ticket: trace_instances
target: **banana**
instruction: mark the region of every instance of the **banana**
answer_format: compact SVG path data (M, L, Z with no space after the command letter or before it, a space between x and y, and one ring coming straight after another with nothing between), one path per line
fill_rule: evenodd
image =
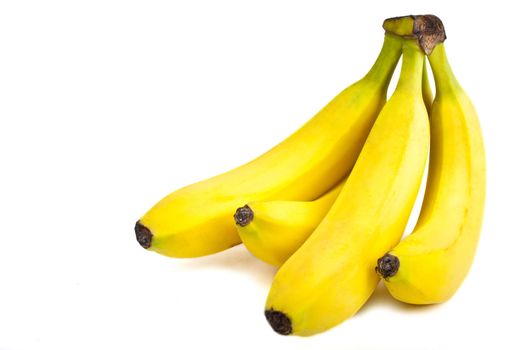
M317 228L298 250L283 264L276 274L265 305L265 316L273 329L282 335L293 334L303 336L313 335L336 325L356 313L373 292L380 278L374 271L377 256L391 249L401 238L415 200L425 167L429 144L429 128L428 115L422 96L422 75L425 56L414 39L403 42L403 60L399 82L393 94L380 113L370 133L355 165L337 199Z
M319 224L337 197L343 185L343 181L330 191L314 201L260 201L249 203L242 207L238 208L234 216L238 233L243 243L252 254L261 260L276 266L281 266L304 242ZM433 94L427 74L426 61L423 66L422 93L426 109L429 114L433 100Z
M249 251L259 259L276 266L282 265L304 242L319 224L339 194L344 182L343 181L330 191L314 201L261 201L249 203L237 210L234 216L240 238Z
M219 252L241 242L231 216L240 205L259 200L312 200L323 194L348 175L356 160L370 130L386 99L387 88L401 52L401 39L394 35L387 34L381 51L375 63L366 76L340 93L314 117L284 141L253 161L218 176L187 186L168 195L147 212L135 225L136 239L142 247L170 257L195 257Z
M429 115L431 112L432 104L434 99L432 90L430 84L427 71L427 67L426 60L423 64L423 73L422 90L423 98L427 112Z
M481 229L485 194L485 159L482 133L475 109L470 100L455 78L446 56L444 44L438 44L428 57L431 65L436 85L436 96L430 117L431 129L431 144L429 170L426 190L419 219L413 232L391 251L378 260L377 272L383 277L386 286L393 297L403 302L415 304L430 304L444 302L454 295L466 276L473 261Z

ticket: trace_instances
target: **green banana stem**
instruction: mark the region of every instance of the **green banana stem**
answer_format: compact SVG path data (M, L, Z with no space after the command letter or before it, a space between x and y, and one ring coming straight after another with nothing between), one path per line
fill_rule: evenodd
M434 49L432 53L428 56L432 69L435 79L437 95L441 94L460 89L462 88L459 83L455 77L446 55L445 48L443 44L438 44Z
M383 27L386 31L390 33L394 33L400 36L410 36L414 34L414 22L416 16L410 15L406 16L402 16L385 19L383 23Z
M422 93L423 65L425 56L414 40L406 40L403 45L402 51L403 53L402 66L399 81L396 89L402 89L420 94Z
M395 71L396 64L401 54L401 51L403 40L398 36L387 33L385 33L384 43L380 52L373 66L363 79L366 80L376 82L381 82L381 88L386 87L390 82L394 69ZM386 75L385 72L389 72Z

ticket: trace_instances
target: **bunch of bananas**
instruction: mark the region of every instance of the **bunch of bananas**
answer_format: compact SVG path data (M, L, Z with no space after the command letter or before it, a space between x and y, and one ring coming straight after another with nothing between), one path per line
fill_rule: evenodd
M474 257L482 222L485 187L485 158L481 131L475 109L456 79L446 56L443 42L446 37L442 22L434 15L393 17L384 21L385 34L383 47L369 72L360 80L343 91L302 127L281 143L255 160L221 175L177 190L160 201L137 222L135 228L136 238L142 247L170 257L197 257L221 251L243 242L257 258L280 267L275 277L266 302L265 315L272 328L278 333L306 336L325 331L355 314L372 294L381 277L393 298L412 304L431 304L446 301L455 293L467 274ZM400 242L418 192L430 149L430 155L427 185L420 216L413 232ZM391 97L387 100L387 91L393 72L402 55L402 65L399 80ZM437 93L433 99L426 70L426 56L430 62Z

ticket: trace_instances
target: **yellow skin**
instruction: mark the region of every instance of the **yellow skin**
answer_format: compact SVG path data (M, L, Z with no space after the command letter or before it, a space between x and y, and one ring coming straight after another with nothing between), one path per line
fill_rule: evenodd
M475 109L468 97L455 78L448 62L443 44L439 44L429 57L436 84L436 97L430 117L431 129L431 139L430 162L427 185L421 213L413 233L393 249L390 254L398 259L399 265L397 272L391 277L386 277L385 284L392 296L401 301L414 304L430 304L443 302L450 298L457 290L466 276L473 261L481 229L485 194L485 157L481 130Z
M430 114L432 106L433 100L433 94L428 77L426 59L423 65L423 73L422 90L423 98L428 115L429 114Z
M246 226L236 225L239 235L243 243L252 254L261 260L276 266L282 265L304 242L319 224L336 199L343 185L341 183L330 191L314 201L261 201L249 203L248 206L253 213L253 218Z
M406 40L403 46L403 61L400 79L392 96L382 110L345 185L332 207L316 229L301 247L281 266L275 277L266 302L265 315L273 329L279 333L307 336L327 330L355 314L372 294L379 280L374 270L377 258L395 246L401 238L415 200L424 170L429 146L429 133L428 116L422 96L422 76L424 55L414 40Z
M344 90L315 116L288 138L260 157L231 171L177 190L160 201L141 218L135 228L137 239L143 247L164 255L174 257L196 257L218 252L240 243L232 216L236 209L246 203L261 200L311 200L319 197L348 175L356 160L370 130L386 99L387 88L401 52L401 39L394 35L387 34L380 54L375 64L364 78Z
M402 37L414 39L416 36L415 32L416 30L415 24L417 17L428 17L426 16L414 16L411 15L399 17L389 18L384 21L383 26L386 32L397 35ZM433 95L428 76L427 72L426 61L423 68L423 97L427 111L430 115L433 101Z
M304 242L319 224L337 197L343 185L343 182L315 201L260 201L249 203L248 206L253 213L253 218L246 226L237 225L237 230L243 243L252 254L261 260L276 266L282 265ZM430 112L433 96L428 77L425 62L423 69L423 79L422 84L423 99L428 112Z

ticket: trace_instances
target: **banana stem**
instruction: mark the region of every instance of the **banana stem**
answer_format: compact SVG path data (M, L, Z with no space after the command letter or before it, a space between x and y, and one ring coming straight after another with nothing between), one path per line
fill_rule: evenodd
M386 87L389 83L394 70L400 57L403 40L399 37L391 34L385 33L384 43L380 52L374 64L370 70L363 79L375 82L380 82L381 87Z
M418 93L422 93L423 65L425 56L414 40L406 40L403 45L402 51L403 53L402 66L399 80L396 89L406 89L410 91L415 91Z
M433 51L428 57L433 73L436 86L436 94L438 95L445 92L450 91L461 89L460 85L454 75L445 52L445 48L443 44L440 44L435 47Z

